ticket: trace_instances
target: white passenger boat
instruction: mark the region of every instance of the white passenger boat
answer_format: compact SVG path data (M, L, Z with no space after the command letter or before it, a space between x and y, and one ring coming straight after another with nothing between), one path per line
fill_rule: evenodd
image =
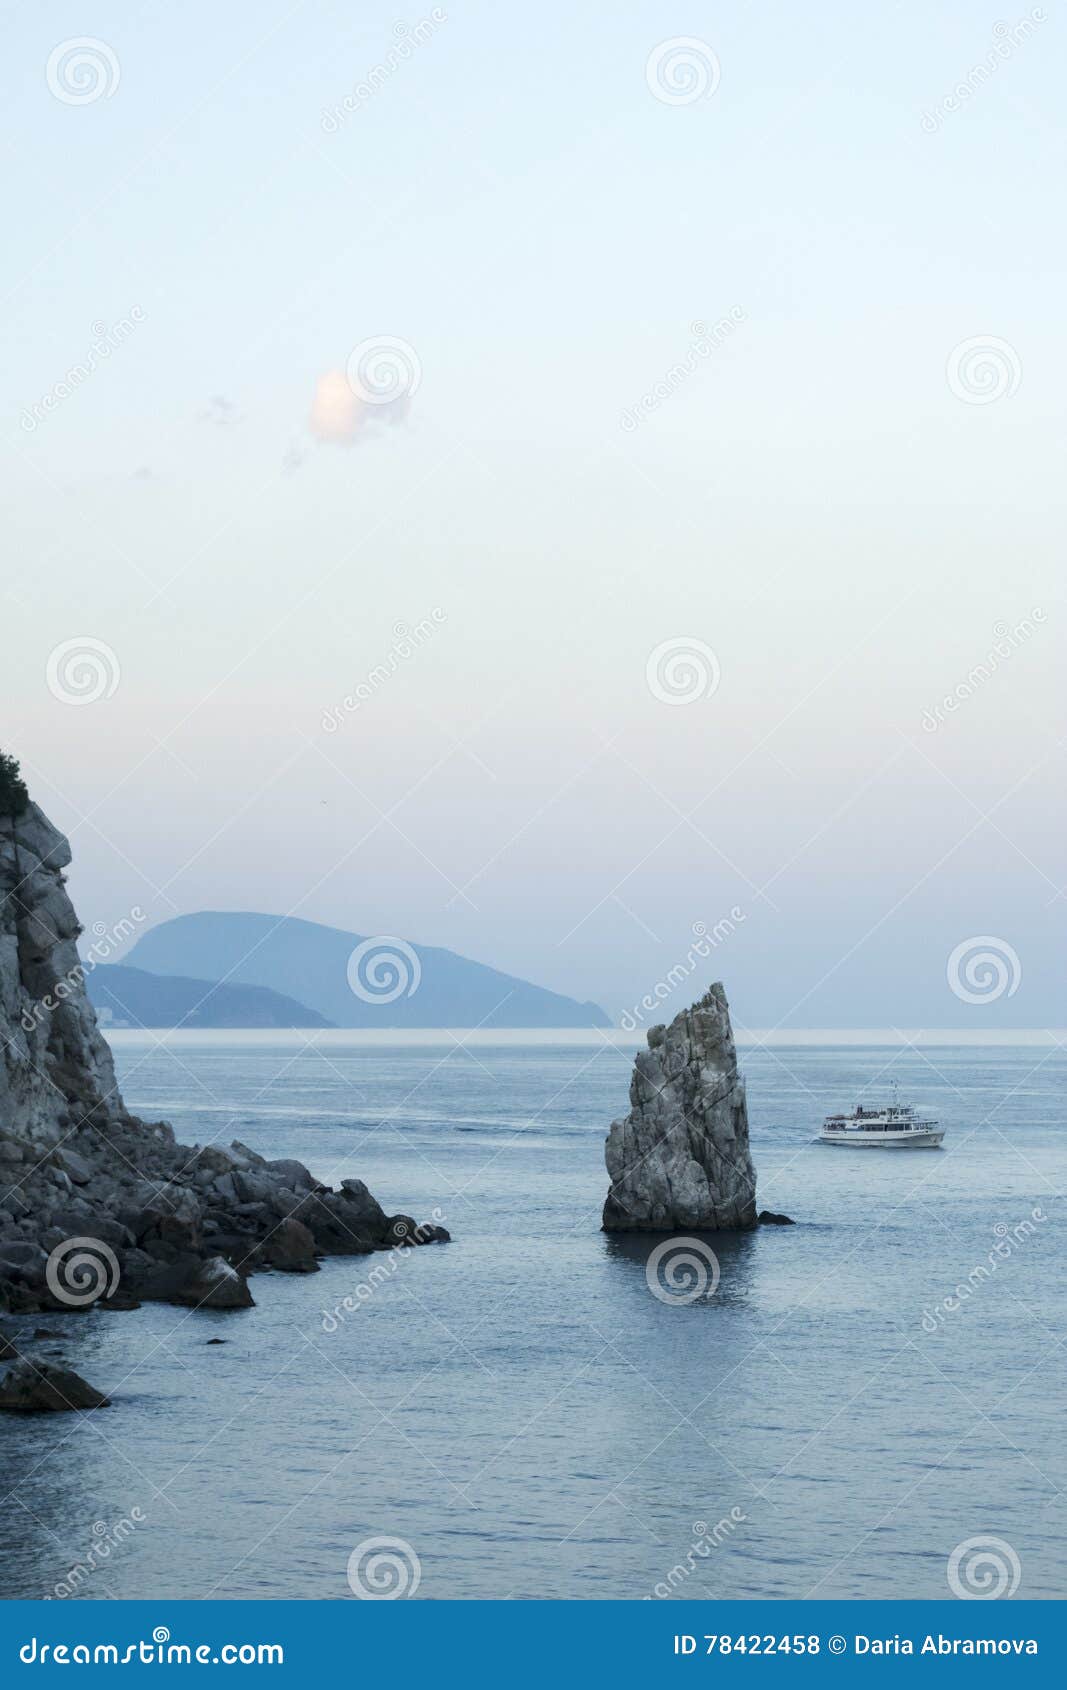
M936 1119L916 1115L914 1106L895 1102L884 1106L859 1106L850 1114L834 1114L826 1117L820 1135L822 1143L846 1146L884 1148L939 1148L945 1134Z

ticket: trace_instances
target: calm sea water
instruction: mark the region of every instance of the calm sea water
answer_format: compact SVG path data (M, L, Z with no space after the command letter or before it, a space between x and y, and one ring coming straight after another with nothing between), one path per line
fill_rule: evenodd
M1051 1597L1064 1591L1063 1307L1064 1055L1034 1050L808 1048L744 1054L761 1205L791 1213L798 1226L710 1240L722 1273L715 1295L669 1305L650 1293L645 1262L656 1241L608 1238L599 1231L605 1126L624 1108L631 1056L608 1047L310 1049L235 1040L225 1045L120 1048L120 1080L131 1108L172 1122L184 1142L243 1139L270 1156L297 1156L323 1179L362 1176L387 1208L443 1218L455 1243L396 1256L329 1261L317 1276L257 1276L255 1310L229 1316L167 1308L35 1320L63 1336L45 1341L115 1401L98 1416L0 1420L4 1595L38 1597L74 1580L81 1598L349 1598L349 1555L369 1538L401 1538L419 1562L419 1599L717 1597L944 1597L948 1555L965 1539L994 1534L1019 1558L1019 1596ZM822 1114L894 1079L949 1128L944 1152L849 1152L811 1143Z

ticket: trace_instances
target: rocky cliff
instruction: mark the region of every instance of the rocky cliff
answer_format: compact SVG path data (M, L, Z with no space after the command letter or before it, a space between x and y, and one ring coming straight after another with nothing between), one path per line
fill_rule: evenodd
M669 1026L653 1026L647 1034L648 1049L637 1054L630 1089L630 1114L612 1123L604 1155L611 1183L602 1219L606 1231L651 1231L747 1229L756 1225L755 1171L751 1160L744 1084L739 1075L727 1000L722 984L715 984L699 1002L678 1014Z
M339 1192L322 1185L297 1161L268 1161L244 1145L180 1147L166 1123L147 1124L127 1112L117 1086L110 1051L98 1029L76 949L80 928L64 884L70 846L32 802L16 816L0 815L0 1309L83 1308L98 1300L125 1307L144 1297L212 1307L245 1307L251 1300L244 1277L255 1268L312 1271L320 1254L353 1254L448 1238L439 1226L418 1227L409 1215L387 1216L360 1180L344 1180Z

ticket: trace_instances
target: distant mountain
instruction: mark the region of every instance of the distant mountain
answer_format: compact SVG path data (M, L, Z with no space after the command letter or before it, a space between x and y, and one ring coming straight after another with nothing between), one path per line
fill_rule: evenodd
M204 979L159 974L126 965L100 965L86 973L87 992L104 1025L125 1024L136 1027L169 1029L180 1025L192 1028L322 1028L332 1025L326 1018L291 998L261 986L216 984Z
M411 945L397 938L369 938L303 920L257 913L201 912L169 920L145 934L129 954L129 963L155 974L193 974L228 985L255 985L293 994L337 1026L353 1028L430 1027L608 1027L610 1023L602 1008L548 991L441 948Z

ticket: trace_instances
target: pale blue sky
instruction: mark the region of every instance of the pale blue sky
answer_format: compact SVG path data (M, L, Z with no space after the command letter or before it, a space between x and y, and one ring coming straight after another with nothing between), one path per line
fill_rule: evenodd
M4 7L7 246L0 282L8 409L0 471L7 535L4 735L77 852L72 885L86 921L251 906L444 945L621 1012L686 955L693 923L745 912L713 964L747 1025L1063 1026L1063 441L1062 13L1050 5L984 82L971 72L1028 12L981 13L971 4L876 7L444 5L445 22L333 133L321 124L426 9L266 3ZM316 443L307 423L316 383L362 341L385 335L414 347L422 375L405 417L367 423L352 446ZM722 67L715 94L681 107L654 99L645 79L649 53L675 35L702 39ZM1016 993L971 1006L947 989L946 957L970 935L998 937L1022 960ZM705 643L722 670L717 691L683 708L660 703L645 684L648 653L671 638ZM45 68L56 44L86 35L105 44L120 72L111 96L71 105L51 93ZM122 671L112 695L76 708L48 690L49 654L85 637L107 645ZM443 612L433 637L331 735L321 721L390 652L395 624L417 622ZM924 732L922 716L1036 606L1045 621L944 726ZM961 342L992 337L1013 390L984 405L954 394L945 370ZM635 429L620 422L732 307L742 320ZM134 325L91 376L29 428L24 419L122 318ZM965 110L941 104L970 77Z

